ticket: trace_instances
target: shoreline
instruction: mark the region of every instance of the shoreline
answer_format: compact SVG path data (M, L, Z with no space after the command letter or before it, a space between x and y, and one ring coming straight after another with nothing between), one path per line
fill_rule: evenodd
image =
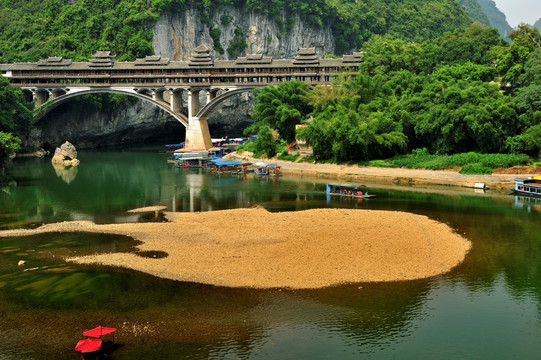
M68 258L65 261L83 264L97 264L122 267L167 279L236 288L261 288L313 289L353 283L401 281L426 278L447 273L462 262L470 249L471 243L445 224L421 215L394 211L338 209L316 209L300 211L272 213L262 208L250 208L197 213L164 213L169 222L155 223L96 224L88 221L75 221L47 224L38 228L0 231L0 237L30 235L54 232L87 232L125 235L142 242L137 248L139 252L166 252L168 256L156 258L143 257L136 253L110 253Z
M301 163L272 159L259 159L234 152L228 155L229 156L253 162L260 161L276 164L281 167L282 174L302 177L304 176L351 181L366 181L386 184L431 185L453 186L469 188L475 188L475 183L484 183L488 189L503 190L513 190L515 178L527 178L533 175L527 173L505 174L498 173L490 175L468 175L460 174L456 171L380 167L367 167L355 165L347 165L312 163Z

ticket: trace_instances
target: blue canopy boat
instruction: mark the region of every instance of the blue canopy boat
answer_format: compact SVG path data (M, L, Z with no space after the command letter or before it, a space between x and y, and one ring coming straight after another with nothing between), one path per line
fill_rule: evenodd
M349 197L362 198L374 198L377 196L375 195L367 193L364 185L349 184L331 183L326 184L326 193L329 195L333 195Z
M541 176L534 177L527 179L515 179L515 184L514 193L531 196L541 197Z

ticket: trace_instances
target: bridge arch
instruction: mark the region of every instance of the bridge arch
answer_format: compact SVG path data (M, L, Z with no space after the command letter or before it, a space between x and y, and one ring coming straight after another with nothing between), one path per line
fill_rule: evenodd
M261 86L248 86L231 90L227 90L220 94L205 104L198 112L196 116L198 118L206 118L215 107L228 98L234 95L240 94L240 93L252 91L258 88L261 88Z
M163 110L169 114L186 127L188 127L188 118L186 115L173 111L168 103L156 101L147 95L141 94L131 89L99 88L92 89L88 89L82 90L78 89L70 91L60 96L51 98L51 100L36 109L35 116L36 122L52 110L61 104L73 98L85 95L99 93L113 93L137 97L138 98L149 102Z

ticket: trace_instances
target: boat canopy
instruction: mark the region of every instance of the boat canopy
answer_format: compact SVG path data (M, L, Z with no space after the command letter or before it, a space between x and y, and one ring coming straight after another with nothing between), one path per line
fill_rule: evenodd
M365 185L358 184L354 184L336 183L329 183L328 182L327 187L339 187L351 189L357 189L365 187Z
M239 161L225 161L221 162L215 162L215 165L218 166L236 165L240 165L242 163Z
M257 167L266 167L267 165L266 163L262 162L256 162L253 164Z
M75 347L76 352L77 351L84 352L91 352L96 351L100 349L103 341L100 339L86 339L82 340L79 340Z
M116 328L106 327L101 326L99 326L93 329L83 332L83 336L93 337L98 338L104 335L117 331L118 330Z
M268 164L267 167L271 168L275 168L280 167L276 164Z

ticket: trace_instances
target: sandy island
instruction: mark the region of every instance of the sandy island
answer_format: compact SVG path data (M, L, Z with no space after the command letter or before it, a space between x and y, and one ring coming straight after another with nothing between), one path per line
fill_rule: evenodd
M85 221L78 221L48 224L36 229L0 231L0 236L21 236L47 232L66 232L79 231L128 235L144 243L138 247L142 251L163 251L169 254L164 258L146 258L133 253L100 254L66 259L74 262L87 264L94 263L130 268L164 278L231 287L276 288L318 288L347 283L409 280L429 277L447 272L460 263L470 248L470 242L456 233L446 225L422 216L403 212L338 209L321 209L293 212L270 213L261 208L195 213L165 213L168 223L140 223L99 225Z

